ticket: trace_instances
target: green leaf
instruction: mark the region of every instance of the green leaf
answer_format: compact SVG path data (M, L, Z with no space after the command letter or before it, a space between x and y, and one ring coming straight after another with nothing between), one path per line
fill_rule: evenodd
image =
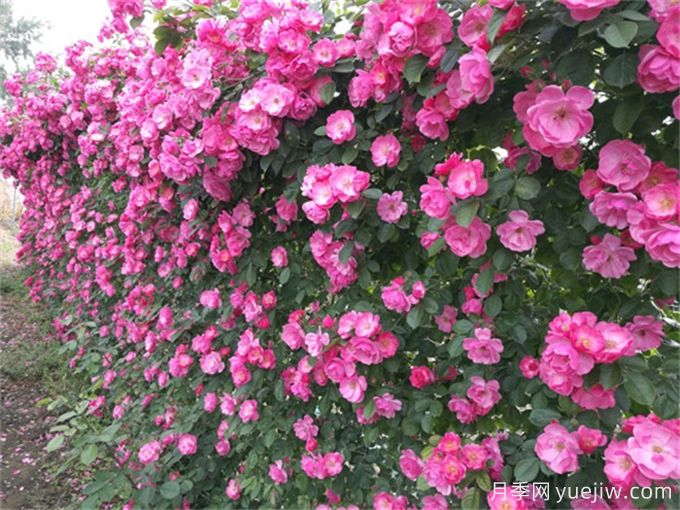
M444 245L445 241L443 237L439 237L430 247L428 250L428 258L430 258L434 256L440 252Z
M515 185L515 193L518 198L525 200L530 200L536 197L539 193L541 188L540 184L538 180L532 177L520 177Z
M432 432L433 418L433 416L429 414L426 414L422 417L421 422L421 427L424 432L428 434Z
M290 277L290 268L286 267L281 272L279 276L279 281L282 285L288 282Z
M506 250L502 248L498 248L494 253L492 259L494 268L495 268L499 271L504 271L508 269L512 263L513 259L512 255Z
M648 406L652 404L656 396L656 389L653 383L645 376L639 373L630 373L625 376L624 388L629 397L633 400L643 405Z
M425 56L421 55L415 55L408 60L405 65L403 73L404 77L409 84L419 83L423 72L425 70L428 60Z
M48 452L52 452L62 447L62 446L64 442L64 436L60 434L52 438L48 443L46 448Z
M417 329L420 325L424 314L422 308L416 306L416 307L412 308L408 314L406 320L408 325L413 329Z
M603 364L600 368L600 378L599 380L603 387L608 388L612 388L619 384L622 380L622 376L620 368L617 364L613 364Z
M493 268L488 268L481 272L476 282L475 286L479 293L483 295L487 294L493 285L494 277L495 272L494 272Z
M484 303L484 309L485 313L491 317L495 317L501 312L502 308L502 301L500 297L496 295L491 295Z
M440 65L440 69L444 72L450 72L455 66L459 58L459 46L456 44L451 44L448 46Z
M325 136L326 134L326 130L325 126L319 126L313 131L314 135L319 136Z
M320 91L320 97L323 102L327 105L331 103L334 97L336 90L336 86L334 82L330 81L323 86Z
M476 481L477 485L482 491L487 492L491 491L491 480L489 475L485 472L478 472L476 475Z
M478 510L480 507L480 492L476 488L472 488L464 496L461 501L461 506L462 510Z
M487 57L490 63L494 64L497 59L502 55L509 44L505 42L504 44L498 45L494 47L487 53Z
M626 135L631 129L637 120L644 106L643 96L636 96L634 97L626 97L617 107L614 113L613 120L613 125L616 130L623 135Z
M561 418L561 414L553 410L541 408L542 409L533 409L530 414L529 421L533 424L539 427L543 427L549 424L552 420Z
M82 451L80 455L80 459L83 464L88 465L92 464L96 458L98 453L98 447L94 444L90 444Z
M624 10L616 13L617 15L629 20L636 21L650 21L650 18L641 13L637 11L631 10Z
M517 481L524 482L530 482L534 480L538 474L540 466L539 460L535 457L521 459L514 468L514 477Z
M344 151L341 157L341 160L343 164L348 165L354 161L358 155L358 151L356 148L352 147L347 147Z
M455 215L457 224L463 227L468 227L473 220L480 206L480 202L477 200L467 200L460 203L456 208L454 213Z
M359 217L365 206L366 202L362 200L358 200L347 205L347 210L349 213L351 218L355 219Z
M276 400L280 402L284 400L285 396L283 380L279 379L275 385L274 390L274 395Z
M608 84L618 88L622 88L635 82L637 73L638 59L636 54L624 52L613 59L608 66L604 69L603 74L604 81Z
M487 26L487 37L489 42L493 43L500 28L506 16L506 11L498 9L494 9L493 14Z
M367 404L363 407L363 416L368 420L370 420L374 415L376 411L375 401L372 399L370 399Z
M340 251L338 257L341 263L345 264L349 260L352 255L352 254L354 247L354 243L352 242L348 242Z
M170 500L175 498L179 496L181 491L180 484L176 481L168 481L161 485L160 489L160 493L163 498Z
M623 48L628 47L638 31L638 25L634 22L617 19L614 23L608 26L603 33L604 38L610 46L617 48Z
M558 80L561 81L567 79L571 80L573 84L582 85L588 85L593 79L595 64L591 55L588 51L582 50L570 52L560 58L557 63L556 69Z
M380 189L374 188L368 188L362 192L362 195L367 198L374 200L378 200L383 194L383 193Z
M459 337L450 342L447 347L447 352L451 358L455 358L461 355L463 351L462 342L463 344L463 338Z

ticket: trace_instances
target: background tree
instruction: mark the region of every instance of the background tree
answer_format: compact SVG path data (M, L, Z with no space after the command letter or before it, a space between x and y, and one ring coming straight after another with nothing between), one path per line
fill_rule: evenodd
M4 81L9 73L20 68L23 61L32 57L31 44L39 39L41 35L40 31L43 25L40 21L33 19L20 18L14 19L11 0L0 0L0 97L5 97Z

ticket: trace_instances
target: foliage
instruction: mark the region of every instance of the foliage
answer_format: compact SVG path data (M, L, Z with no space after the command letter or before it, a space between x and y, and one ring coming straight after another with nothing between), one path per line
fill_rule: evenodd
M16 102L0 119L0 166L20 183L26 199L20 234L22 260L33 272L26 282L34 298L51 303L74 371L92 377L93 384L62 421L74 440L73 458L87 465L105 464L86 489L85 508L107 503L145 508L372 506L377 508L448 507L534 508L540 501L493 493L493 482L550 482L554 488L607 482L625 491L606 503L616 507L636 484L662 484L680 475L669 459L678 457L678 266L678 124L672 117L680 75L671 33L674 13L662 2L577 1L516 3L386 2L348 8L248 1L235 8L198 0L189 8L166 8L156 0L154 42L135 30L145 14L142 2L111 2L115 18L108 45L96 51L81 43L67 50L68 73L41 55L31 76L6 83ZM633 503L652 507L660 501L644 498ZM649 450L664 458L648 463ZM558 507L555 492L545 505Z
M9 74L6 66L10 61L15 68L22 62L32 57L32 53L30 49L31 44L39 38L42 25L38 20L21 18L15 19L13 15L11 0L0 0L0 97L5 96L5 91L1 84L2 84Z

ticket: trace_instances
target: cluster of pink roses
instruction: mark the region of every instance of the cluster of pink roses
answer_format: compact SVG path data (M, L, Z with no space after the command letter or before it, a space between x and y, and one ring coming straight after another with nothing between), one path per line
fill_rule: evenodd
M350 165L340 165L328 164L323 166L313 165L308 167L301 187L302 195L310 199L301 206L310 221L317 224L325 223L330 218L330 209L337 203L345 205L360 199L363 191L368 188L370 181L370 174L359 170L355 167Z
M601 321L591 312L578 312L572 315L562 312L550 322L548 332L545 338L547 346L541 355L538 372L542 381L558 394L571 397L573 401L585 409L606 409L615 405L614 393L616 388L606 388L599 384L585 388L583 378L598 364L609 364L624 356L633 356L638 352L656 348L660 345L663 334L662 324L650 316L636 316L632 322L622 327L614 323ZM525 373L530 376L536 376L530 363L524 362Z
M468 358L474 363L488 365L497 364L500 360L500 355L504 349L501 339L491 337L492 333L490 329L486 328L476 328L474 331L474 337L468 337L463 340L463 347L467 354Z
M411 480L415 480L423 476L428 485L436 489L439 494L446 496L453 494L460 498L464 493L464 489L458 486L470 471L487 471L493 479L499 479L503 464L503 459L498 444L498 439L493 437L486 437L480 444L472 443L462 445L461 437L453 432L446 432L439 440L424 461L411 449L402 450L399 463L402 473Z
M357 373L357 363L365 365L375 365L396 354L399 342L394 334L382 329L379 316L368 312L349 311L336 320L327 315L320 321L312 317L308 322L312 325L319 324L326 329L333 329L344 342L331 341L330 335L319 328L314 332L305 334L301 323L306 313L302 310L298 310L290 314L287 324L283 327L282 340L293 350L303 348L318 359L312 367L306 356L301 359L297 369L289 366L282 375L287 392L307 401L311 394L311 377L319 386L325 386L329 380L337 384L341 396L351 403L361 403L364 399L367 383L366 377ZM386 416L396 409L397 403L384 396L379 399L385 410L381 414Z
M677 169L670 168L660 161L652 164L643 147L628 140L612 140L599 151L599 164L597 170L587 170L581 179L580 188L583 195L592 201L590 211L603 224L623 231L620 238L607 233L601 242L585 248L583 255L584 267L607 278L619 278L627 272L631 262L636 260L635 250L644 246L650 257L671 268L680 268L680 186Z
M676 419L662 421L656 416L651 414L647 416L634 416L623 420L621 426L622 432L628 435L628 439L612 439L604 454L605 464L604 471L611 484L629 490L633 485L646 486L680 478L680 466L677 461L680 456L680 421Z
M640 46L639 61L637 72L637 80L641 87L649 93L660 93L677 91L680 86L680 44L678 40L680 21L680 8L672 2L652 1L648 2L653 6L651 14L660 24L656 35L659 45L647 44ZM677 97L673 104L675 108L678 103Z
M426 215L439 220L446 220L441 228L444 234L444 239L453 253L460 257L468 256L474 258L482 256L486 251L486 243L490 238L491 228L476 215L466 227L458 224L455 216L451 214L451 205L456 203L456 199L466 199L471 197L484 195L488 189L488 181L483 177L484 169L483 163L479 160L464 160L460 154L454 153L446 161L435 166L435 177L428 177L428 182L420 187L421 196L420 201L420 207ZM436 232L425 232L421 238L421 243L427 250L441 235ZM446 179L446 188L442 183L440 179Z
M421 281L414 282L411 286L411 293L407 294L404 288L404 284L405 280L403 276L399 276L392 281L389 286L383 287L381 291L381 297L384 305L387 309L395 311L399 313L406 313L410 311L412 307L420 302L425 295L426 291L425 284Z
M462 423L468 424L474 422L478 417L487 415L495 405L501 400L500 387L500 383L496 380L485 381L481 376L470 376L470 385L466 393L467 398L453 395L448 402L448 409L452 412L456 414L456 418Z
M350 255L344 262L340 258L340 254L346 245L344 241L334 240L333 235L317 229L310 238L310 244L312 256L317 264L324 269L329 278L330 284L330 293L336 293L351 285L357 280L358 276L357 270L358 264L354 255ZM363 247L355 243L353 247L353 253L359 253Z
M301 468L308 477L322 480L339 475L342 471L345 460L341 452L330 452L325 454L317 454L303 455L301 459Z
M607 442L607 438L600 430L592 429L582 425L575 432L571 433L563 426L555 421L545 427L543 432L538 437L534 449L538 457L551 469L557 473L562 474L577 471L579 466L578 456L584 454L591 454L599 447L604 446Z
M451 17L432 0L428 0L418 3L400 2L396 0L389 0L379 3L370 3L364 15L361 34L355 44L357 56L365 62L365 68L357 72L350 82L348 94L352 106L357 107L364 106L370 98L382 103L388 95L401 89L403 70L407 60L415 55L422 55L428 58L431 66L435 67L440 63L445 51L444 45L452 40L453 36Z
M250 245L251 232L247 229L253 225L254 214L246 202L241 202L232 210L231 214L226 211L220 213L217 224L213 226L209 252L213 266L220 271L235 274L237 269L236 261ZM194 219L190 216L187 220Z
M566 92L557 85L546 85L538 80L528 85L526 90L515 95L513 108L519 122L523 124L523 136L531 148L552 159L555 167L561 170L574 170L580 162L582 151L578 141L591 131L594 120L589 110L594 102L595 96L591 90L580 86L572 86Z

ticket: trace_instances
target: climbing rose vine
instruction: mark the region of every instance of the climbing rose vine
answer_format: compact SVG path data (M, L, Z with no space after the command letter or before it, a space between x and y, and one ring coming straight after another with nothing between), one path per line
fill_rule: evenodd
M450 508L530 509L559 507L555 488L608 487L619 491L571 498L573 508L677 507L680 448L678 411L680 219L677 118L680 114L680 8L671 0L448 1L406 0L310 4L297 0L192 1L183 7L167 7L164 0L109 0L114 20L102 30L98 46L82 42L66 49L64 67L48 55L38 55L34 70L4 83L12 99L0 115L0 167L22 187L26 209L21 221L19 260L31 271L26 283L34 300L50 304L72 369L92 382L55 429L50 449L66 444L72 458L92 466L94 477L85 490L87 508L107 502L122 508ZM547 483L554 489L539 497L532 488ZM510 490L519 481L527 491Z

